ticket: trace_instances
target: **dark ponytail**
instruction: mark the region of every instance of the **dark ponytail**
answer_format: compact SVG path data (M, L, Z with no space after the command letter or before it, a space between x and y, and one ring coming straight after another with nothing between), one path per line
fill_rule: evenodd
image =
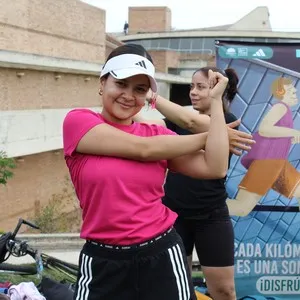
M222 70L215 67L204 67L195 71L193 75L198 72L200 72L205 75L204 76L208 78L208 73L210 69L214 72L218 72L222 74L228 78L229 79L227 87L224 92L223 97L223 108L224 112L228 112L230 103L232 102L238 91L237 87L239 82L239 79L234 69L229 68L223 71Z
M238 91L237 87L239 82L239 78L238 78L237 74L234 69L230 68L229 68L225 70L225 73L229 79L227 88L225 92L225 96L227 101L230 103L232 102Z

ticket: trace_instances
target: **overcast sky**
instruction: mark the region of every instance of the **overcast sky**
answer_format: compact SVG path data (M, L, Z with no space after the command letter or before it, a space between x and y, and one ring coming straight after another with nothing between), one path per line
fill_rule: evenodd
M106 32L118 32L122 31L124 23L128 18L128 6L168 6L172 12L172 27L179 29L199 28L234 23L252 10L258 6L266 6L269 8L271 24L274 31L296 31L300 32L300 20L299 16L300 10L300 0L286 0L282 1L278 0L215 0L214 1L208 0L204 1L196 0L81 0L83 1L106 10Z

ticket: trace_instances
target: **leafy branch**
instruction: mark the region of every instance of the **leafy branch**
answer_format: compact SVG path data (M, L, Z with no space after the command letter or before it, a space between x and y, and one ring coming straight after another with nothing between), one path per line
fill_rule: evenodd
M12 168L13 170L16 166L14 161L13 158L8 158L5 152L4 151L0 151L0 184L5 185L6 185L8 179L14 176L13 175Z

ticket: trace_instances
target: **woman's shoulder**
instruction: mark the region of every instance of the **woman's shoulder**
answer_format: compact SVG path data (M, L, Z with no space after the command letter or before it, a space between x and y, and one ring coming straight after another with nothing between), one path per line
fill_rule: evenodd
M65 124L63 125L68 124L79 123L79 124L83 122L95 120L102 122L103 122L103 120L100 114L96 112L89 109L83 108L76 108L71 110L65 115L63 123Z
M83 128L91 128L91 127L104 122L99 113L96 113L96 112L89 109L80 108L76 108L69 111L65 116L63 120L63 129L64 135L71 132L78 130L83 130Z
M72 109L68 112L66 116L75 115L90 115L99 116L99 113L96 112L90 109L84 108L74 108L76 109Z

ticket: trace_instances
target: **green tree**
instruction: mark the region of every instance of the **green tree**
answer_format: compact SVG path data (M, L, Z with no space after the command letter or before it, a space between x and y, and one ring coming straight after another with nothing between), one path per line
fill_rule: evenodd
M0 151L0 184L6 185L8 179L12 177L13 175L12 168L13 170L16 166L14 161L13 158L8 158L5 152L4 151Z

